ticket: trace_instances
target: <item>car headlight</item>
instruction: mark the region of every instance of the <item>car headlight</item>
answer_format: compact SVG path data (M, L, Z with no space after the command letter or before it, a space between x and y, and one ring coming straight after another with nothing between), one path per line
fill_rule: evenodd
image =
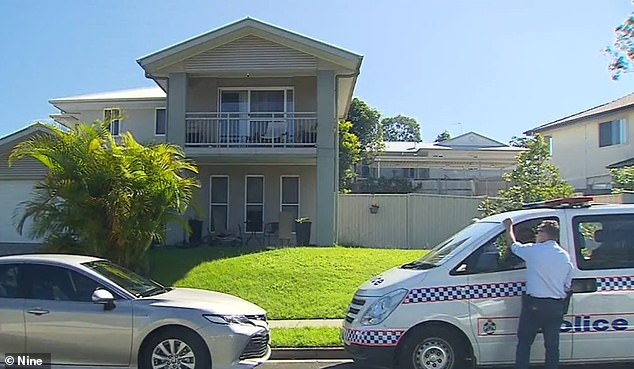
M207 320L213 323L218 324L236 324L249 325L253 325L253 322L244 315L203 315Z
M383 296L371 305L364 314L361 319L361 324L366 325L375 325L384 321L401 302L408 291L405 289L399 289Z

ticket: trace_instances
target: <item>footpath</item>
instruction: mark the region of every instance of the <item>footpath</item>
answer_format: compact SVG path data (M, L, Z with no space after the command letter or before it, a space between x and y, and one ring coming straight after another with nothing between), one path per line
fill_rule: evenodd
M273 348L270 359L277 360L289 360L334 359L349 359L352 357L341 347L332 347L330 348ZM271 328L290 328L313 327L342 327L343 319L308 319L306 320L269 320L269 324Z

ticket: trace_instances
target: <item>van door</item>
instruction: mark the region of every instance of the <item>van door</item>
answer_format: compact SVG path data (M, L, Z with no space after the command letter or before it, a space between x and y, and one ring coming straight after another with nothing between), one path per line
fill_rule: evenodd
M511 253L503 230L499 234L477 249L451 272L454 273L465 273L468 278L469 307L473 334L476 338L479 352L478 364L498 364L514 362L517 340L516 336L526 278L525 262ZM560 220L554 217L536 219L516 224L513 229L519 242L534 242L534 229L544 219ZM545 356L542 335L538 334L531 350L531 362L543 362ZM570 360L572 353L572 339L570 335L561 335L560 340L560 360Z
M573 283L573 294L570 312L562 329L573 334L573 359L578 360L603 359L633 359L634 355L631 344L634 339L634 214L618 214L610 215L605 214L572 217L575 249L574 255L576 267Z

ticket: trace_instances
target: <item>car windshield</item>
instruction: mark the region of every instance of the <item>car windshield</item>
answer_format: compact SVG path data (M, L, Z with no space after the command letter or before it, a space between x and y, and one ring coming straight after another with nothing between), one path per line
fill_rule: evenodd
M103 260L85 263L83 265L91 269L105 278L116 284L130 293L137 297L145 297L154 295L168 291L165 287L156 282L141 276L116 264Z
M435 267L442 264L452 256L454 252L458 250L459 246L473 238L481 235L499 226L499 223L477 222L466 227L448 239L444 241L435 247L416 261L401 266L401 268L410 269L427 269Z

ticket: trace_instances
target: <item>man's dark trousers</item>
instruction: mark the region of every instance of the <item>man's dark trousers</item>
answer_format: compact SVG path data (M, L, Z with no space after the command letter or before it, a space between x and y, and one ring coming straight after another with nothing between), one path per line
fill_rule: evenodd
M518 330L518 341L516 353L516 369L529 369L529 363L531 346L540 328L543 334L545 350L545 369L557 369L559 360L559 335L564 313L564 299L536 298L528 295L524 295L522 301L522 308Z

